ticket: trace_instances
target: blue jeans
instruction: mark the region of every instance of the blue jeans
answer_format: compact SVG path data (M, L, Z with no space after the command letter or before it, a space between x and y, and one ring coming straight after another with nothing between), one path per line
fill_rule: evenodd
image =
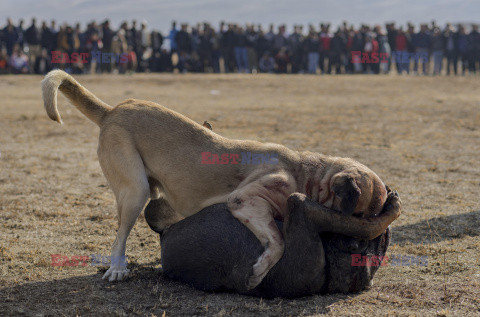
M410 63L411 59L410 57L410 53L406 51L395 51L394 53L398 74L402 74L404 70L408 75L410 68Z
M433 51L434 67L434 74L439 74L441 73L443 57L443 51L441 50L435 50L437 51Z
M235 47L234 49L234 53L237 65L238 71L239 72L249 72L248 56L248 52L246 47Z
M312 52L308 53L308 73L312 74L316 74L317 70L317 67L319 59L319 53L317 52Z
M422 48L417 48L416 51L415 62L416 60L414 67L414 72L417 72L418 70L418 65L420 61L421 59L422 61L422 66L423 74L426 75L427 75L427 70L428 72L427 65L429 64L429 60L428 49Z

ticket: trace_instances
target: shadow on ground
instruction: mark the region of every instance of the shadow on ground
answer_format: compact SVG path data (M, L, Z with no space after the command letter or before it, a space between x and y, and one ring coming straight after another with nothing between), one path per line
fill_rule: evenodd
M434 218L409 225L401 226L393 228L391 245L395 244L402 245L409 242L413 244L432 244L444 241L444 240L459 239L468 236L480 236L480 210L457 215L452 215ZM419 233L422 233L423 237L419 242Z
M196 290L186 285L164 278L159 270L144 266L135 268L132 275L127 281L111 284L101 279L102 274L98 274L41 282L34 282L1 289L2 297L0 304L0 310L7 315L49 316L68 315L100 315L105 316L155 315L162 316L164 310L167 315L184 315L188 316L197 315L245 315L250 314L266 316L291 315L309 315L317 313L327 313L328 306L338 301L355 295L338 294L323 296L313 296L292 300L277 299L267 300L230 293L208 293Z
M329 312L328 306L355 295L336 294L323 296L311 296L293 300L277 299L267 300L230 293L208 293L196 290L188 286L164 277L159 269L154 269L155 263L150 263L140 266L135 264L132 269L133 273L127 281L112 284L101 279L103 272L93 275L38 282L33 282L1 289L0 310L9 315L31 315L46 316L69 315L90 315L97 314L111 316L144 315L162 315L164 311L169 315L241 315L252 314L266 316L287 315L307 315ZM404 226L396 227L392 235L392 243L402 245L409 242L415 244L431 244L452 239L480 235L480 210L469 213L439 217ZM424 241L418 241L419 232L423 233Z

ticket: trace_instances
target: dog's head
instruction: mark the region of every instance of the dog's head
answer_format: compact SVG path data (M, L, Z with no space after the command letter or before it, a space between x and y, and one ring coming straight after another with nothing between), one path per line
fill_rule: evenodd
M338 158L333 163L327 174L322 181L324 189L320 194L319 201L327 207L349 214L366 217L374 216L380 213L387 198L387 190L385 185L381 179L371 170L367 167L353 160L349 159Z

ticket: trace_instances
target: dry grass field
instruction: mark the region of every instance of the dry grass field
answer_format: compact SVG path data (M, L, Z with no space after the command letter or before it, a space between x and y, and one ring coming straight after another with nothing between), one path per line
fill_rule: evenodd
M373 169L389 185L398 191L403 201L403 215L393 223L393 239L388 254L428 256L428 266L389 266L380 268L371 289L359 294L337 294L288 300L282 299L266 300L233 294L213 294L202 292L163 277L160 272L160 252L158 236L149 229L142 214L128 239L127 250L132 275L127 281L111 284L100 279L106 268L90 266L51 267L51 254L76 255L109 254L117 224L114 198L101 171L96 154L98 128L60 96L59 104L64 126L49 120L43 108L39 76L1 76L0 84L0 315L58 316L203 315L227 316L320 315L480 316L480 77L449 78L380 76L183 75L161 74L137 74L130 76L99 75L78 77L85 86L107 103L114 105L130 97L158 102L199 122L209 120L216 132L228 137L281 143L291 148L355 158Z

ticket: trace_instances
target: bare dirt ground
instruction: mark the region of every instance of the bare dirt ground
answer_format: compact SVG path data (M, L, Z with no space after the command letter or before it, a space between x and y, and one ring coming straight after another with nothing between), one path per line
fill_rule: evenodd
M201 123L207 119L217 132L228 137L281 143L294 149L316 151L332 155L353 157L375 170L385 182L400 192L405 212L393 225L393 239L388 255L428 255L428 266L389 266L380 268L371 289L359 294L314 296L293 300L278 299L266 300L233 294L215 294L205 293L162 277L160 270L160 251L158 237L148 227L142 215L132 231L127 244L127 253L133 274L128 281L111 284L100 279L105 269L95 266L51 267L51 254L74 255L109 254L117 224L114 198L101 171L96 154L98 128L62 97L58 100L65 125L59 125L48 119L43 108L39 76L1 76L0 82L0 315L67 316L76 315L116 316L135 315L263 315L414 315L467 316L480 315L480 92L480 77L450 78L378 76L161 75L144 74L129 76L83 76L78 80L108 104L114 105L129 97L156 101Z

